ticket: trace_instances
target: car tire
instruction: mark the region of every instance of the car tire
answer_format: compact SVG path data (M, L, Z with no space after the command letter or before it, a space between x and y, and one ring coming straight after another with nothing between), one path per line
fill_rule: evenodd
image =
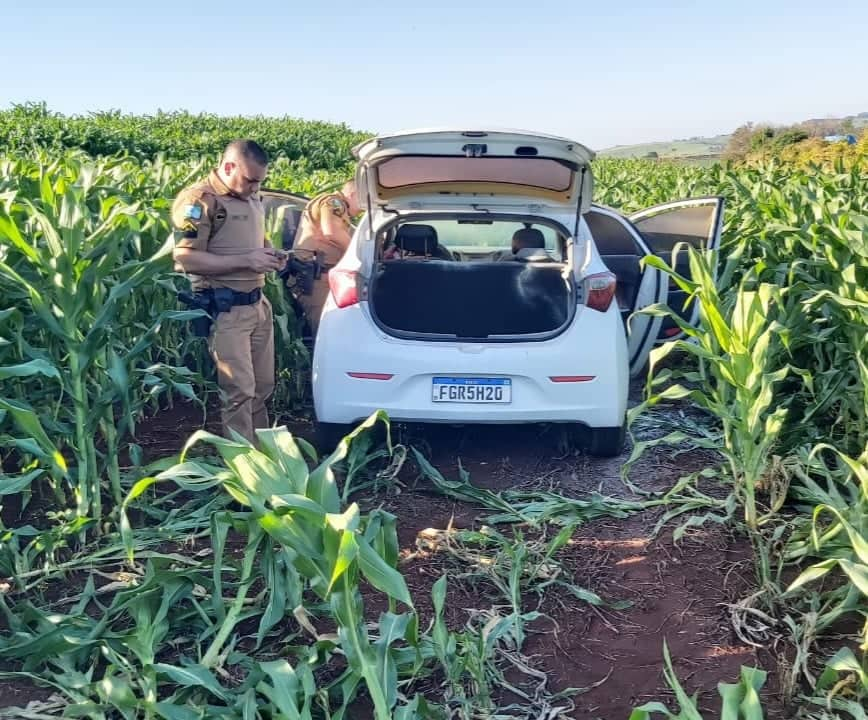
M353 424L335 423L317 422L315 430L315 441L317 448L321 455L325 456L333 452L343 438L354 430Z
M588 428L587 445L587 450L589 455L597 457L615 457L621 454L624 448L626 435L626 423L618 427Z

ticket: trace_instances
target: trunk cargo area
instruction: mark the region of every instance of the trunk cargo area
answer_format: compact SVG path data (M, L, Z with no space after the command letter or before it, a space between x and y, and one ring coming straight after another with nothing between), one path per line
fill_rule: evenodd
M570 284L562 275L563 267L557 264L539 264L512 262L466 263L432 260L404 260L380 262L371 285L369 300L375 316L386 329L404 334L441 335L470 339L484 339L489 337L551 334L567 323L576 300Z

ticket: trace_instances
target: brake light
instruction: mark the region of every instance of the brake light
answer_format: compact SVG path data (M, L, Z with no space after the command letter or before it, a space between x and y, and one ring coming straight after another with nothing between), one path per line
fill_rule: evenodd
M390 373L357 372L347 372L347 375L355 379L378 380L382 381L391 380L394 375Z
M328 281L330 290L335 299L336 304L340 308L348 307L359 302L359 295L357 283L358 272L340 269L333 269L328 272Z
M616 276L610 272L592 274L585 279L585 285L586 291L585 298L585 304L592 309L602 312L607 311L615 295L616 285Z

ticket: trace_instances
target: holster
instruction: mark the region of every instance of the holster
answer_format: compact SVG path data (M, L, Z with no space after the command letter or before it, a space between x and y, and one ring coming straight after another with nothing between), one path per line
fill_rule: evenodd
M208 337L210 333L210 328L213 320L212 316L213 310L213 300L210 290L191 292L184 291L178 292L178 299L189 308L202 310L207 314L196 317L191 320L191 323L194 336L199 337Z
M229 312L234 304L234 297L236 293L232 290L228 288L215 288L211 290L213 307L213 317L215 318L220 312Z
M184 291L178 293L178 299L192 309L201 309L208 314L197 317L191 321L194 335L198 337L209 337L211 325L218 315L222 312L229 312L235 305L249 305L258 302L263 294L259 288L247 293L238 292L228 288L211 288L191 293Z
M324 254L320 251L315 251L313 259L305 260L296 257L294 253L290 251L285 271L286 276L293 276L295 279L295 285L301 294L310 295L313 291L314 281L319 279L322 274Z

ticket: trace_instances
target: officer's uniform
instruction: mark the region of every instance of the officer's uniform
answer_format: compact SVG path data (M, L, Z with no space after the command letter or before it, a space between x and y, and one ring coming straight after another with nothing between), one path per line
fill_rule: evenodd
M274 336L271 305L261 290L265 283L264 274L245 270L219 275L201 276L190 274L193 291L227 287L234 292L231 310L217 314L208 341L208 346L216 365L219 385L225 395L222 413L223 432L228 437L230 427L251 441L255 441L254 428L269 427L266 403L275 386ZM264 210L257 194L244 199L231 191L213 170L206 180L183 190L175 200L172 210L176 246L225 255L245 253L265 246Z
M297 258L301 260L313 260L315 251L320 251L323 271L319 278L315 280L310 294L303 294L297 286L293 288L293 295L301 305L310 325L314 339L317 333L321 313L329 293L327 271L337 263L346 251L352 232L351 219L347 199L340 193L324 193L312 199L306 206L293 247ZM322 218L326 212L347 229L347 240L325 235L322 230Z

